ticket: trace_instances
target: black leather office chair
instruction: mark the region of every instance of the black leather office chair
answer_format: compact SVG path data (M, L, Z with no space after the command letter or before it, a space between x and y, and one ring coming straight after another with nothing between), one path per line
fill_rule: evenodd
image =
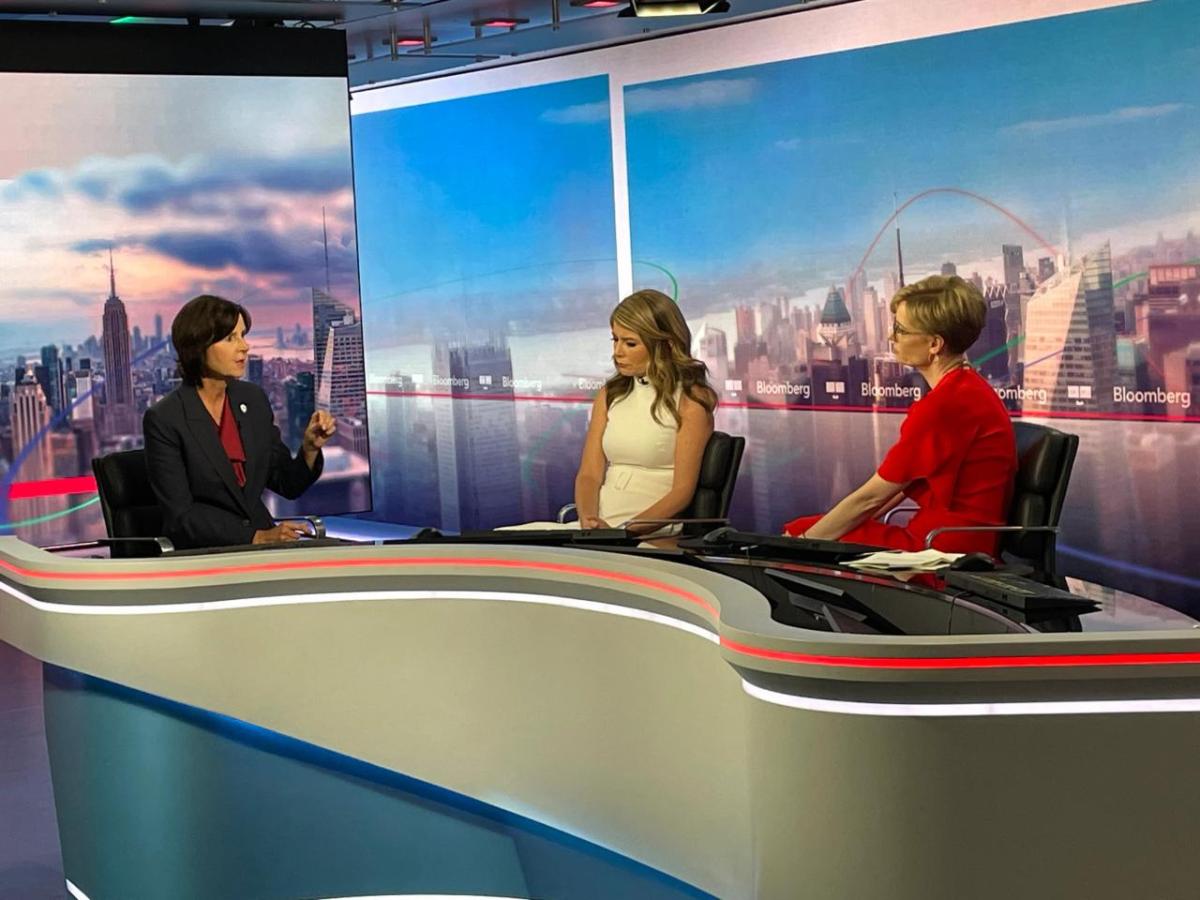
M153 556L174 551L173 543L163 535L163 518L161 508L151 487L143 449L114 453L93 459L92 465L113 557ZM309 525L313 538L324 539L326 535L324 522L317 516L290 516L276 521L304 521Z
M1005 526L947 527L932 529L926 537L926 547L930 547L938 535L951 532L974 531L1001 532L1000 554L1032 566L1039 573L1051 578L1055 575L1058 526L1079 442L1078 435L1066 433L1051 427L1019 421L1014 423L1018 462L1013 496ZM901 507L892 512L906 511L910 507Z
M707 442L702 459L696 490L690 504L676 516L682 519L727 519L745 445L745 438L714 431ZM714 525L696 523L684 526L683 533L688 534L702 534L713 529Z
M702 459L696 488L692 500L687 507L673 518L681 519L723 520L727 518L745 445L745 438L714 431L707 442ZM721 523L716 521L689 523L683 527L683 534L703 534ZM575 510L575 503L560 508L556 521L565 522L567 514Z
M140 449L113 453L92 459L92 467L96 482L108 537L112 539L111 556L118 557L154 556L174 549L170 541L163 536L163 520L162 513L150 484L144 450Z

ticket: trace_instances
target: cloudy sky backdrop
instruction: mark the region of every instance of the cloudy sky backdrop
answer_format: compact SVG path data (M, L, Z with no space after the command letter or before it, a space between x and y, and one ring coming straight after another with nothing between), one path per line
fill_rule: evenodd
M119 293L129 309L131 324L152 333L154 313L161 313L167 328L176 310L189 297L206 290L243 300L255 315L255 331L311 323L310 288L325 286L321 207L328 219L330 278L335 295L357 307L357 271L346 85L343 79L235 77L0 74L0 121L6 126L0 154L0 349L79 341L99 332L103 301L108 292L107 254L113 246Z

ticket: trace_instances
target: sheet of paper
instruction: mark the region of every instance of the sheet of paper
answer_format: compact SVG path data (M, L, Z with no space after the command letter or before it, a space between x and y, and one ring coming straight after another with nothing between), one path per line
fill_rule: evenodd
M856 560L845 562L841 565L862 570L887 570L932 571L949 565L964 554L946 553L933 548L920 551L882 551L869 554Z

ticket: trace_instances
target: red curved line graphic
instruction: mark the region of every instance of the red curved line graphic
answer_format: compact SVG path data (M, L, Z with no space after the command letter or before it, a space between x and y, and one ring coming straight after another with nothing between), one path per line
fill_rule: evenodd
M881 226L851 276L849 283L853 283L862 271L867 261L888 228L905 209L917 201L933 194L946 193L968 197L999 212L1017 225L1036 240L1045 249L1050 251L1051 255L1057 257L1059 253L1056 247L1039 234L1035 229L1015 214L989 198L966 189L954 187L937 187L927 189L913 195L897 208L893 213Z

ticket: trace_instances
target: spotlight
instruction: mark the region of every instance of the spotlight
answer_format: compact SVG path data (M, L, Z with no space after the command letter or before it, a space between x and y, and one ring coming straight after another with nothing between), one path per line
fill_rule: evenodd
M728 12L730 8L729 0L631 0L630 5L618 13L618 17L659 17L693 15Z

